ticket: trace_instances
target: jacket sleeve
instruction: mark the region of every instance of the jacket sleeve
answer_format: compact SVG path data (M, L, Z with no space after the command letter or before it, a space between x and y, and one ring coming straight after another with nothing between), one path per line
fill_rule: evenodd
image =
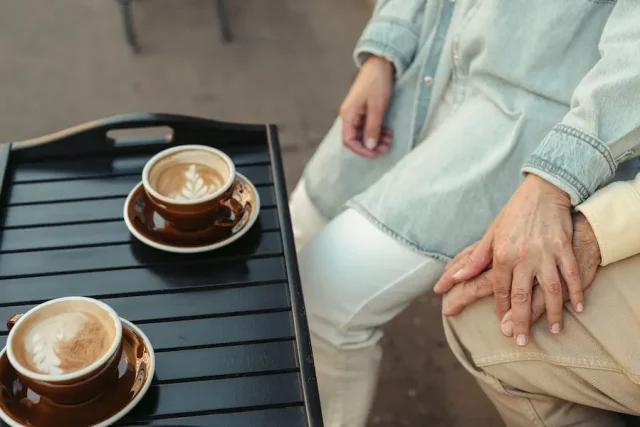
M386 58L394 64L396 76L400 76L410 65L416 53L419 41L419 34L427 0L377 0L373 15L363 32L356 46L354 53L354 59L359 68L363 64L368 55L372 54Z
M524 164L523 172L535 174L549 181L570 195L574 206L585 200L599 188L611 179L620 163L639 154L640 134L640 0L618 0L611 13L601 36L599 46L601 58L580 83L573 93L570 110L561 123L555 126Z
M606 265L640 253L640 173L633 181L615 182L599 190L586 201L575 208L584 214L593 229L600 248L601 256L601 265Z

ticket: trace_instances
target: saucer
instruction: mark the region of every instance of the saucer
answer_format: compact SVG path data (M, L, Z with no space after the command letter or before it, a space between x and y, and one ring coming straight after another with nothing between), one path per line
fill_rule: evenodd
M6 348L0 352L0 418L11 427L23 427L27 426L40 427L103 427L111 425L130 411L142 398L150 387L155 370L155 356L151 345L145 334L136 326L122 318L123 328L123 352L119 366L119 379L102 394L88 402L76 405L60 405L38 395L30 389L24 387L22 383L17 377L16 372L10 364L6 355Z
M124 207L124 220L131 233L143 243L160 250L177 253L199 253L221 248L237 240L245 234L257 220L260 207L259 195L254 185L243 175L236 173L236 190L234 194L244 208L242 218L233 228L227 229L211 224L211 226L197 231L182 231L175 228L157 212L149 201L142 183L138 184L131 192L127 198Z

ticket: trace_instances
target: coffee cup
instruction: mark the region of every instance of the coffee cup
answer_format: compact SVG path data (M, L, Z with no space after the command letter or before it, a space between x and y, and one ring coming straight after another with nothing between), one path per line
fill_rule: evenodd
M243 205L233 196L236 185L236 176L235 165L225 153L212 147L196 145L185 145L171 148L158 153L147 162L142 173L143 186L149 201L160 215L177 229L183 231L194 231L213 226L231 229L242 219Z
M38 394L60 404L78 404L92 399L97 396L118 378L118 369L122 353L122 323L116 312L109 306L94 299L82 297L68 297L51 300L39 305L24 314L12 317L7 323L10 332L7 339L6 352L9 362L15 370L22 383Z

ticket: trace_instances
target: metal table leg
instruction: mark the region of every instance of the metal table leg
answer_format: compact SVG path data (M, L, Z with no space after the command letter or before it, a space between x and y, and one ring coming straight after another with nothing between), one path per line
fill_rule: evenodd
M138 53L142 50L138 41L133 20L132 7L132 0L118 0L120 4L125 34L127 42L135 54ZM225 0L215 0L221 35L224 42L227 43L231 41L232 37Z
M222 38L225 43L232 41L232 36L229 23L227 10L225 0L215 0L217 9L218 17Z
M138 42L133 21L132 8L132 0L119 0L121 7L121 11L123 19L124 28L126 39L133 52L136 53L140 52L141 48Z

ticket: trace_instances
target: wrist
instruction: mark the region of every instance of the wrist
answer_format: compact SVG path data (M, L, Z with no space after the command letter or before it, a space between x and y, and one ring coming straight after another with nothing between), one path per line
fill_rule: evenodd
M571 199L569 194L563 190L552 183L537 175L530 173L528 173L525 178L524 182L539 188L543 189L546 193L550 193L558 197L562 202L566 202L567 206L571 207Z
M383 68L390 72L391 75L395 75L395 68L391 59L380 56L373 54L369 54L363 64L364 65L374 66L378 68Z
M577 212L573 216L574 231L573 236L573 243L574 251L578 252L579 251L584 252L589 254L589 259L596 265L600 265L601 261L601 253L598 241L591 225L585 216L581 212Z

